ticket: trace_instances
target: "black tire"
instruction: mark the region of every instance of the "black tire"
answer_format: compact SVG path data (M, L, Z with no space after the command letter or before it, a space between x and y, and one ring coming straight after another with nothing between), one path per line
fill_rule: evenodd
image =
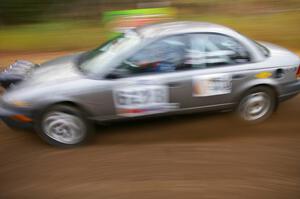
M93 133L93 127L90 122L86 119L85 115L81 111L74 107L63 105L58 105L51 107L41 114L36 124L36 130L39 136L50 145L67 148L72 147L78 146L86 143L89 139ZM75 133L74 129L78 129L77 133L77 137L75 139ZM66 137L68 133L69 138Z
M241 98L238 105L236 110L236 114L241 121L248 123L259 123L264 121L271 117L272 113L275 111L277 103L276 93L274 92L272 88L265 86L259 86L251 89L246 92Z

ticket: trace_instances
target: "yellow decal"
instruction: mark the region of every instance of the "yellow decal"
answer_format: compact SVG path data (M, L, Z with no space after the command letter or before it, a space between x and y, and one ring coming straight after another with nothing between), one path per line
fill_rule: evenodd
M268 78L272 76L272 73L270 72L261 72L255 75L256 78L264 79L262 78Z

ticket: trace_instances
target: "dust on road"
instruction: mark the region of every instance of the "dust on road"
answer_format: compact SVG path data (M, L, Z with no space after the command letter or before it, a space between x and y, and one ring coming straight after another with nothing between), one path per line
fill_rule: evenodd
M43 143L34 133L11 130L0 122L0 198L137 198L197 198L264 199L269 198L296 199L300 198L300 125L299 121L300 109L300 95L290 101L283 103L271 119L260 125L246 126L237 124L228 113L212 114L198 114L151 119L117 123L112 123L106 126L100 126L93 142L89 145L81 148L66 150L54 148Z

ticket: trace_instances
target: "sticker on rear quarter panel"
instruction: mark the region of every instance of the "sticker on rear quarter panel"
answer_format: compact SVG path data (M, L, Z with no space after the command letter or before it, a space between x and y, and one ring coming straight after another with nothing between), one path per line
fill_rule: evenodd
M114 102L117 114L123 116L129 117L145 115L166 112L174 108L174 104L169 104L169 88L164 85L131 85L129 86L121 87L113 91Z
M206 75L194 76L193 79L193 96L196 97L203 97L208 96L221 95L231 93L232 87L232 79L230 75L226 74L217 74L213 75Z

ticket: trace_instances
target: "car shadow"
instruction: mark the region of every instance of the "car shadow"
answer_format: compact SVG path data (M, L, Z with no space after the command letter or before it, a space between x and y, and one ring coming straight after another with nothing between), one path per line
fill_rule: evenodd
M116 144L139 144L173 142L202 142L213 141L221 139L227 139L258 136L271 136L282 135L282 133L296 133L294 132L287 132L282 128L277 128L282 124L278 122L278 120L276 112L271 119L259 124L246 124L241 122L230 113L220 113L213 112L209 113L198 113L183 115L167 116L152 118L138 119L108 123L104 125L98 125L96 129L97 135L94 143L105 145Z

